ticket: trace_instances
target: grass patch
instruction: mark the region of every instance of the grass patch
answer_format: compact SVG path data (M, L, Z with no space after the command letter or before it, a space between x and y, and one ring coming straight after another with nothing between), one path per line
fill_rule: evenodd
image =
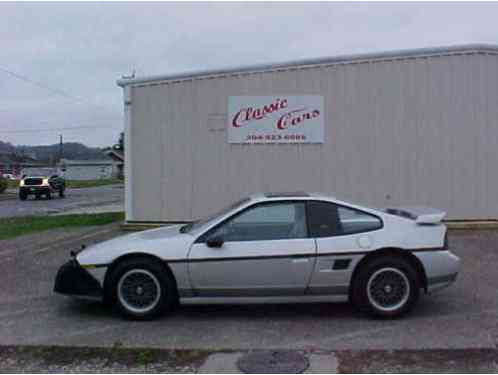
M82 363L92 360L105 360L110 367L114 363L118 363L130 366L146 366L150 364L167 364L170 370L176 366L189 367L191 373L203 363L212 352L204 350L196 350L180 349L176 350L149 348L135 348L113 347L109 348L101 347L79 347L57 346L6 346L0 345L0 360L7 358L15 358L17 363L24 363L28 362L41 361L48 365L73 365L76 367Z
M7 180L7 188L11 189L15 189L18 188L19 184L19 181L17 180L9 180L11 179Z
M103 186L117 184L123 184L123 180L117 179L95 179L93 180L66 180L66 188L83 188ZM8 189L17 189L19 186L19 180L8 180Z
M103 225L124 220L124 212L117 212L115 213L85 214L79 214L55 216L31 216L7 218L0 219L0 240L11 239L23 235L58 228L85 226Z

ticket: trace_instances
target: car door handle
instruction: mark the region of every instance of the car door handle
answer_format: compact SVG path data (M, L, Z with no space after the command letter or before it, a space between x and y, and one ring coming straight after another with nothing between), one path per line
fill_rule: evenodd
M293 257L292 260L293 263L307 263L309 259L308 258L300 257Z

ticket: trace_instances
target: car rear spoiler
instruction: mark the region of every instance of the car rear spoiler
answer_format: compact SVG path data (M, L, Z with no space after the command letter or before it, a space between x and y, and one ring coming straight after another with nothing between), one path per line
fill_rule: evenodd
M425 224L437 224L441 222L446 215L446 212L434 208L424 207L393 207L391 208L386 208L385 211L386 213L407 218L414 220L418 224L424 225Z

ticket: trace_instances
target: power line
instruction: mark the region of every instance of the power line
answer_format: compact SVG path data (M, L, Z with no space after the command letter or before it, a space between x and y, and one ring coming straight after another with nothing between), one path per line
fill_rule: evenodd
M43 132L49 132L68 131L82 129L101 129L112 130L114 131L118 129L117 127L110 128L106 127L98 126L77 126L73 127L51 128L38 129L34 129L14 130L9 130L5 131L0 129L0 133L22 133Z
M53 88L47 85L36 81L31 79L28 77L14 72L4 68L0 67L0 71L1 71L18 79L27 82L44 89L49 91L55 94L60 95L73 100L82 101L88 101L83 98L80 98L72 95L68 93L63 90L55 88Z
M49 86L45 84L32 79L25 75L20 74L4 68L0 66L0 72L2 72L20 80L24 81L55 94L78 102L86 102L95 106L104 108L109 111L108 107L91 101L85 98L75 96L63 90ZM117 128L110 128L99 126L76 126L74 127L51 128L39 129L11 130L5 130L7 131L0 130L0 133L24 133L47 132L69 131L81 129L100 129L117 130Z
M29 83L53 93L54 94L65 97L67 99L73 100L82 103L87 103L97 107L105 108L107 111L111 109L107 106L102 104L96 103L86 98L82 97L75 96L61 89L56 88L49 86L45 84L32 79L25 75L23 75L2 67L0 67L0 72L3 72L13 77L18 79Z

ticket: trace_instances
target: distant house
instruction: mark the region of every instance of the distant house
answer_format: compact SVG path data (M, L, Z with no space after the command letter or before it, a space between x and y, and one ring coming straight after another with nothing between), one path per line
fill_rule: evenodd
M66 179L71 180L82 180L105 179L112 178L112 162L110 159L106 160L81 160L61 159L58 166L60 171L61 171Z
M109 159L99 160L79 160L61 159L58 166L59 169L67 180L83 180L104 179L108 179L117 177L117 172L114 161L110 158Z
M26 165L32 165L34 166L39 164L34 158L26 155L21 155L17 153L13 152L0 152L0 174L11 174L17 177L21 175L23 170Z
M110 149L106 151L105 150L105 154L110 157L113 161L114 165L114 177L117 178L122 179L124 176L124 154L122 150L114 149Z

